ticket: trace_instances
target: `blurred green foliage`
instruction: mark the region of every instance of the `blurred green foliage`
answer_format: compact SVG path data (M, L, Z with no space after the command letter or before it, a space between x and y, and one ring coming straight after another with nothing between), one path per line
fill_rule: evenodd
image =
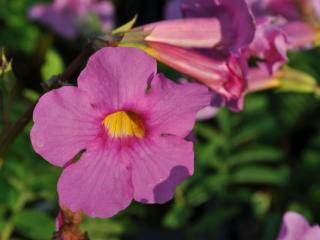
M240 113L232 113L225 109L221 109L215 118L196 124L195 131L197 140L195 146L196 159L195 175L179 187L173 200L165 205L143 205L135 202L127 209L111 219L92 219L86 218L82 225L82 229L88 232L92 240L149 239L197 239L246 240L251 239L274 240L278 232L282 214L288 210L294 210L303 214L312 222L320 222L320 127L320 100L309 94L282 93L270 91L251 95L246 98L244 111ZM7 119L1 119L1 130L10 126L39 95L40 83L61 72L79 50L77 42L63 41L47 34L43 28L29 21L26 16L29 6L38 1L32 0L0 0L0 46L5 47L13 61L13 73L0 77L1 101L1 112L8 114ZM55 229L55 218L58 212L56 185L61 170L50 165L33 152L29 139L30 123L19 136L7 153L0 158L0 239L37 239L49 239ZM290 54L290 66L307 72L319 81L320 71L317 60L320 56L320 49ZM160 64L159 69L171 78L178 79L180 75ZM29 64L33 66L26 70L23 65ZM38 61L39 56L43 56L43 61ZM38 43L42 43L44 47L39 47ZM3 108L9 103L9 109Z
M1 27L0 36L1 45L11 48L20 50L31 53L35 46L37 38L39 33L39 29L27 19L28 8L33 4L40 1L32 0L25 0L19 1L13 0L0 0L0 23Z

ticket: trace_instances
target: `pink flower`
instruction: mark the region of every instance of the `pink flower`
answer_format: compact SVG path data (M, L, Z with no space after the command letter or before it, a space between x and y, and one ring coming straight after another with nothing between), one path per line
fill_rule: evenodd
M52 164L61 167L65 167L58 183L59 203L73 211L81 210L88 215L98 217L110 217L128 206L133 199L143 203L164 203L172 198L176 186L193 173L193 144L183 139L190 133L194 124L196 113L205 106L209 104L210 99L207 88L193 83L177 84L170 81L162 75L156 74L156 61L141 51L133 48L120 48L104 48L93 55L87 65L78 78L78 87L64 87L49 92L42 96L34 111L34 125L31 132L31 139L34 150ZM71 163L72 159L82 150L85 150L79 161Z
M299 214L298 214L294 212L287 212L284 216L280 232L278 237L277 240L319 240L320 238L320 229L319 225L311 226L309 224L305 218Z
M107 0L106 1L90 0L54 0L53 4L39 4L34 6L30 9L29 16L32 20L37 20L50 27L54 31L60 35L67 38L73 38L80 34L80 29L79 24L85 23L90 14L95 14L101 22L102 31L106 31L111 29L113 25L113 15L114 9L111 1Z
M231 0L205 0L190 1L182 0L182 7L186 19L180 19L168 20L147 25L134 29L137 32L145 32L149 34L143 39L147 46L143 48L147 53L163 63L193 79L207 85L214 93L223 96L225 105L232 105L232 110L238 111L242 109L241 99L246 87L246 63L243 61L242 54L253 39L255 30L254 22L247 5L244 0L235 1ZM178 6L174 1L174 6Z

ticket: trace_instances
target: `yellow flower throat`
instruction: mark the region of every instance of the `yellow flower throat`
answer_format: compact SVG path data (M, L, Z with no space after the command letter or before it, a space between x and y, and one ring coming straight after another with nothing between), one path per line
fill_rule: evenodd
M119 111L106 116L102 123L104 125L108 132L109 136L115 138L132 137L143 138L145 134L145 129L142 121L138 115L132 112L120 111Z

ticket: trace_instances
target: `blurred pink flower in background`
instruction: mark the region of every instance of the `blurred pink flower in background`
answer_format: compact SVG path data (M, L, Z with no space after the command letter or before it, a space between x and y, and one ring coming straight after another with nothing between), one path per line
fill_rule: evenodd
M278 70L283 64L287 63L287 47L288 49L287 38L285 32L280 28L275 23L273 18L269 17L261 17L256 20L256 29L255 36L254 40L250 46L248 51L249 57L254 57L258 59L258 65L268 70L270 74L271 74Z
M70 209L74 212L80 210L90 216L97 217L110 217L128 206L133 199L143 203L164 203L171 199L177 185L193 174L194 156L192 143L184 139L190 132L195 122L196 113L209 104L210 98L206 87L193 83L187 83L177 84L156 73L156 61L138 49L117 47L101 49L91 57L87 65L78 78L78 87L64 87L49 92L42 96L34 111L34 125L31 131L31 139L34 150L52 164L64 168L58 184L59 201L61 205ZM71 161L81 150L86 150L77 162Z
M81 31L81 27L89 27L85 25L90 15L94 15L100 20L101 26L101 31L106 31L111 30L113 26L114 8L112 2L108 0L54 0L53 4L41 4L35 5L31 8L29 12L29 16L31 19L39 21L45 25L49 27L58 34L64 37L69 38L74 38L78 36ZM84 26L79 26L82 24Z
M291 0L249 0L248 2L256 18L259 19L262 17L269 17L273 16L274 19L272 24L276 23L276 25L280 28L286 33L288 41L288 46L291 50L295 50L301 48L305 48L312 47L316 39L316 35L319 30L315 26L320 26L320 22L316 23L317 19L319 22L320 10L320 1L316 0L297 0L299 1Z
M293 212L287 212L284 216L280 232L278 237L277 240L319 240L320 238L320 229L319 225L317 225L311 226L303 216L297 213Z
M315 14L319 22L320 22L320 1L316 0L310 0L311 2L311 8L313 8Z
M294 21L303 20L309 17L317 17L320 21L320 1L316 0L247 0L253 11L256 16L263 16L267 15L280 16L290 21ZM307 12L311 15L306 16Z
M295 20L299 19L299 13L295 5L295 0L247 0L248 4L250 5L252 10L256 16L264 16L269 15L278 16L280 15L284 17L289 20Z
M165 5L164 18L167 19L178 19L183 17L182 14L181 10L180 12L181 2L183 0L168 0Z
M293 51L313 48L317 39L317 33L315 29L313 29L311 25L307 23L300 21L292 21L294 22L289 22L281 26L281 28L286 34L288 42L287 44L289 50L293 50Z

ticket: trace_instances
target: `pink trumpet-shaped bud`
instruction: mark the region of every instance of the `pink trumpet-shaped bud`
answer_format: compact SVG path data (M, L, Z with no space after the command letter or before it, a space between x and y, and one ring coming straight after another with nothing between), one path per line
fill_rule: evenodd
M119 45L139 47L158 60L185 75L208 86L214 93L223 96L226 107L232 101L232 110L240 110L241 106L240 101L246 88L246 65L243 56L245 50L253 40L255 31L255 26L253 18L245 1L240 0L234 5L234 1L226 0L203 1L201 0L193 2L189 1L182 1L183 11L186 15L186 19L177 19L162 21L136 28L125 34L123 40ZM140 35L140 38L133 39Z

